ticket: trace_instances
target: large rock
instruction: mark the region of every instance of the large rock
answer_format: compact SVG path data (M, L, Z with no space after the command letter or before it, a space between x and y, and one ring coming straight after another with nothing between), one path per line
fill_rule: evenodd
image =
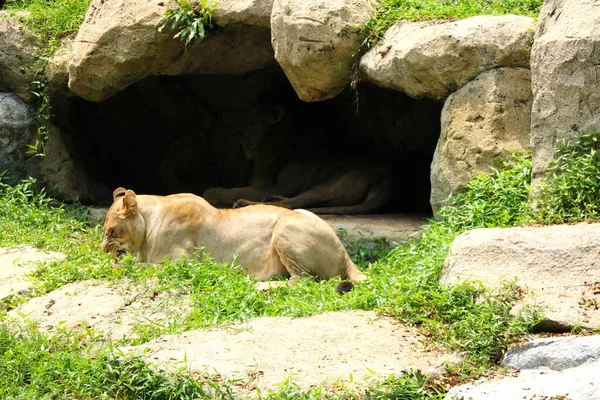
M294 88L300 99L308 102L325 100L334 97L351 81L353 58L352 54L358 50L361 40L358 25L368 20L373 10L369 0L317 0L309 1L275 0L271 17L272 43L276 58Z
M401 22L391 27L387 32L382 43L372 49L361 58L360 69L365 79L380 86L405 92L412 97L443 99L485 70L506 66L529 68L529 51L532 42L534 21L528 17L508 15L510 16L480 16L454 22L427 26L422 23Z
M0 92L12 92L27 103L31 104L36 97L33 93L33 88L34 75L36 71L36 53L39 49L39 44L35 38L27 31L19 21L19 15L13 16L4 11L0 11Z
M448 284L461 281L466 278L480 281L487 287L498 287L517 278L516 284L525 290L525 303L541 306L547 320L538 325L538 330L567 330L577 325L592 329L600 327L600 224L578 224L537 227L475 229L459 235L452 243L440 279L441 283Z
M523 370L516 376L510 376L494 379L488 382L484 380L475 383L458 386L451 389L444 400L505 400L509 399L546 400L595 400L600 399L600 362L596 362L569 369L560 372L544 370Z
M26 159L27 146L31 141L37 129L37 124L35 116L29 106L12 93L0 93L0 173L6 171L3 180L4 182L15 183L22 179L26 173L24 166Z
M500 68L482 73L453 94L446 101L441 116L441 132L431 166L431 195L430 202L434 211L439 210L449 195L459 192L471 181L476 173L490 173L490 168L505 151L529 148L530 117L532 98L530 83L530 70L522 68Z
M154 74L173 75L192 73L223 74L241 74L275 64L268 28L264 27L265 15L258 18L257 14L269 12L269 2L247 1L248 21L239 7L233 7L234 0L219 1L218 5L222 10L215 13L214 24L219 25L218 15L227 26L210 32L202 43L192 42L187 49L182 41L173 38L174 34L166 29L162 33L157 31L157 25L168 9L177 7L175 0L123 0L113 1L93 0L73 45L73 50L69 65L69 87L76 94L90 101L102 101L141 79ZM253 21L257 22L256 26L249 25Z
M546 368L554 370L563 370L576 367L588 362L600 361L600 336L586 336L582 337L556 337L536 339L524 344L517 344L509 348L502 362L502 366L520 370L525 369L531 369Z
M531 132L532 144L533 170L532 185L537 187L545 172L549 162L554 158L554 152L557 139L574 137L584 131L600 129L600 35L600 8L595 0L546 0L541 10L532 51L532 86L534 97L532 113L532 128Z

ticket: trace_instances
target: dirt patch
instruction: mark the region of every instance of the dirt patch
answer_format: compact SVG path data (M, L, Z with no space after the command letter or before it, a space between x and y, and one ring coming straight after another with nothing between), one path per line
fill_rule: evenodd
M147 361L173 368L187 367L191 370L219 374L225 379L237 381L235 385L242 395L254 394L257 387L263 392L267 389L276 389L276 384L289 379L304 389L325 384L361 385L371 380L376 381L409 369L417 369L426 374L442 374L444 362L458 362L457 356L449 354L434 346L426 343L426 338L414 328L406 327L393 318L379 316L371 311L326 312L312 317L290 318L283 317L259 318L225 327L191 331L178 335L169 335L141 346L122 348L127 353L143 353Z

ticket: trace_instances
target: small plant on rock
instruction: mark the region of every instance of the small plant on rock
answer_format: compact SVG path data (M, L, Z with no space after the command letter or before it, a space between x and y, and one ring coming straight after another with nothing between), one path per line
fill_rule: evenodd
M186 0L176 0L180 8L176 9L168 9L164 16L159 22L158 32L162 32L167 27L176 33L173 38L178 38L184 42L187 47L193 40L197 39L201 42L205 38L206 27L212 29L212 12L218 3L213 3L209 5L209 0L190 1Z

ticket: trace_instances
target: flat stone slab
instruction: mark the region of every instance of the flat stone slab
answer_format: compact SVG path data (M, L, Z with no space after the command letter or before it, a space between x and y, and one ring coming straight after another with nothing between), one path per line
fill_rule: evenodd
M392 318L379 316L372 311L352 311L348 312L330 312L309 317L295 318L280 317L255 319L225 327L190 331L180 335L166 336L141 346L122 348L127 354L143 353L147 361L176 368L188 367L192 370L219 374L227 379L239 379L238 388L247 394L256 390L277 389L275 385L289 378L294 383L306 389L312 385L331 384L338 380L350 385L352 375L354 384L361 384L370 379L381 379L408 369L418 369L425 373L442 373L444 361L457 362L457 356L425 344L427 340L417 329L405 326Z
M59 327L65 327L70 329L81 326L94 328L106 338L114 340L135 337L134 329L137 325L150 323L159 324L167 324L175 318L184 316L191 308L186 303L185 298L171 292L154 293L143 288L125 284L113 285L106 282L83 281L65 285L43 296L33 298L8 314L19 321L37 322L41 331L55 331Z
M507 282L514 282L524 290L525 296L523 303L540 306L546 318L536 329L543 331L569 331L575 324L592 330L600 326L600 224L584 224L533 227L474 229L458 236L451 245L440 279L441 284L451 284L467 279L482 281L485 286L496 288Z
M550 370L523 370L515 376L506 377L494 379L490 381L482 380L475 383L458 386L451 389L443 400L511 400L515 399L538 400L595 400L600 399L600 362L582 364L578 367L564 370L559 372Z
M28 292L32 287L31 282L26 279L26 275L40 263L45 261L62 260L67 256L57 252L42 251L32 246L25 245L13 248L0 248L0 301L16 294L22 294Z

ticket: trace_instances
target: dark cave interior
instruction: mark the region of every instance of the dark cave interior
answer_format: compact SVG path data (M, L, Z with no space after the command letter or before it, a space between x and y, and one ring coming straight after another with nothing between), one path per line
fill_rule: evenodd
M393 164L394 185L393 196L381 213L430 213L429 199L430 189L429 171L432 158L439 135L442 104L431 100L413 99L399 92L359 82L354 90L348 88L333 99L317 103L305 103L298 98L281 70L264 70L242 76L216 75L156 76L147 78L129 87L113 97L99 103L89 102L77 97L72 99L62 128L76 162L85 172L91 195L84 202L106 205L112 201L112 190L120 186L132 189L138 193L164 194L189 192L201 195L205 189L218 186L235 187L247 185L252 174L252 162L246 158L241 141L253 122L257 106L276 105L284 110L287 120L285 136L303 143L301 152L318 147L332 156L367 157Z

